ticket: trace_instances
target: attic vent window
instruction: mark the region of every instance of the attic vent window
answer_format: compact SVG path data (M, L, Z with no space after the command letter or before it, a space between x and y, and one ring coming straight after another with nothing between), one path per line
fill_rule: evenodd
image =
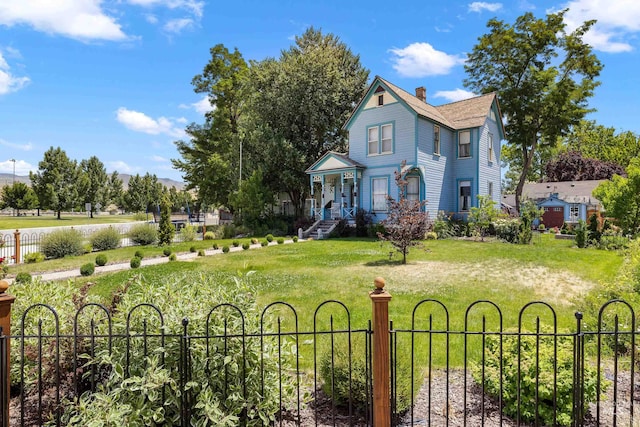
M384 105L384 95L380 94L382 95L378 95L378 106L380 106Z

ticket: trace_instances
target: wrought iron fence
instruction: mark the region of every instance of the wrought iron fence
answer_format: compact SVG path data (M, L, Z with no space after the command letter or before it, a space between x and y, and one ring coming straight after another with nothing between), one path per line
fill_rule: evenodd
M138 304L122 317L100 304L85 304L75 314L72 325L64 324L54 309L42 303L27 308L15 322L14 335L0 337L0 363L6 367L8 347L13 348L11 378L0 368L0 384L11 384L11 425L66 425L73 410L89 404L98 394L106 401L110 388L124 385L144 396L145 404L162 413L161 425L186 425L209 414L207 405L215 406L239 425L376 425L376 375L391 386L386 398L391 409L391 425L468 426L559 425L582 426L637 426L638 400L636 370L636 316L632 305L616 299L601 306L597 318L586 320L576 312L574 331L561 330L555 308L541 301L526 304L515 319L505 319L502 311L493 301L476 301L468 306L461 321L452 317L444 303L428 298L415 305L407 329L393 327L393 322L354 329L349 309L340 301L329 300L316 307L311 328L300 329L297 310L285 302L270 303L259 315L247 316L235 305L220 303L201 318L170 323L153 304ZM374 345L375 334L391 338L387 350ZM374 367L381 357L391 363L387 373ZM0 402L10 397L6 388L0 386ZM9 414L2 410L3 426L9 425Z

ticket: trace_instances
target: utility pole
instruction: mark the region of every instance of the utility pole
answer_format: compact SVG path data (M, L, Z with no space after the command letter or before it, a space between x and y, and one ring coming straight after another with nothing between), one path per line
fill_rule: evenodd
M13 162L13 175L12 184L15 184L15 166L16 160L14 159L10 159L11 162Z

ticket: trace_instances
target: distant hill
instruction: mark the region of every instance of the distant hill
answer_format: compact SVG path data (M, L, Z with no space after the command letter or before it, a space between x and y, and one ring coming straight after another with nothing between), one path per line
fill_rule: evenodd
M168 188L175 186L177 190L181 190L185 188L186 184L183 182L176 181L168 178L158 178L158 181ZM6 185L11 185L13 182L13 174L0 173L0 188ZM29 176L23 176L15 175L15 182L21 182L25 183L29 185L31 184ZM127 174L119 174L120 180L121 178L123 182L123 186L125 190L128 188L128 183L131 175Z

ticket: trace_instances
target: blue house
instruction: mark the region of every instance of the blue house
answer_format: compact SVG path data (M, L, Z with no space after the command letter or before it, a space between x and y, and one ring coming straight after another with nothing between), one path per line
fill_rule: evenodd
M311 193L310 207L312 216L319 220L342 219L353 220L357 211L363 209L371 213L375 222L385 219L387 211L387 195L397 199L398 192L393 173L398 171L402 162L407 162L403 172L408 183L405 197L427 202L426 209L433 220L439 211L464 216L477 204L477 195L488 195L500 206L501 196L500 146L504 133L498 101L495 93L434 107L426 102L426 88L416 88L415 96L385 80L377 75L343 127L348 133L348 153L328 152L306 170L310 177Z

